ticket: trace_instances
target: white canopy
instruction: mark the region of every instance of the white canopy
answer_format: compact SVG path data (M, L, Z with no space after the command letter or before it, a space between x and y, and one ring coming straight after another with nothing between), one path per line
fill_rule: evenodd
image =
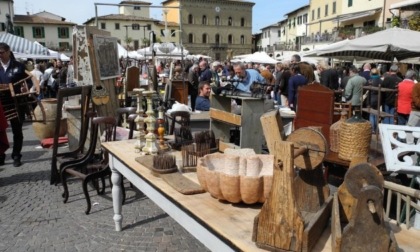
M395 58L400 61L404 59L418 57L420 56L420 46L418 42L420 39L420 32L395 27L395 28L388 29L374 33L351 40L346 40L335 43L314 51L317 56L340 58L344 59L344 58L352 60L355 59L379 59L391 61Z
M240 59L244 62L248 62L264 64L274 64L278 63L278 61L270 57L267 53L263 52L255 52L253 54L242 59Z
M155 56L159 58L177 58L186 57L189 53L189 51L184 48L183 50L180 46L174 46L172 51L166 53L161 50L163 46L163 44L158 43L154 43L153 46L153 51L155 52ZM137 54L138 53L145 56L146 57L150 57L152 56L152 52L149 47L147 47L137 50Z

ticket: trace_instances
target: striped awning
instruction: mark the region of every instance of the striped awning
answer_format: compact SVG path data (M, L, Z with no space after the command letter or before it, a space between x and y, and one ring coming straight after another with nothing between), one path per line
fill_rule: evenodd
M12 52L17 53L35 55L48 55L48 49L41 45L33 42L27 39L8 33L0 33L0 42L7 43L10 47Z

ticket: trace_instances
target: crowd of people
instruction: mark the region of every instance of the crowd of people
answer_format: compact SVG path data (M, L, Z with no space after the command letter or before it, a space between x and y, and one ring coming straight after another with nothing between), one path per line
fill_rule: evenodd
M367 63L360 68L353 65L337 66L332 67L327 61L321 60L316 65L302 62L300 55L293 55L289 61L284 61L274 65L266 64L221 62L215 61L211 63L204 58L192 63L186 68L187 77L189 82L189 93L193 110L207 110L210 106L209 98L211 89L217 95L227 85L235 83L235 89L244 93L252 93L252 83L263 83L268 86L267 91L267 98L272 99L280 106L284 106L296 111L298 102L298 87L314 83L318 83L335 91L337 101L352 103L353 112L361 111L362 106L369 106L373 109L380 110L392 115L397 114L396 120L392 117L381 118L383 123L416 126L420 126L420 85L416 85L418 75L415 70L409 69L402 74L396 64L387 65L383 64L378 66ZM382 101L378 101L378 93L374 91L367 92L362 88L367 85L378 86L398 90L398 96L393 92L383 92L380 97ZM377 127L377 116L373 114L363 114L363 117L371 122L374 132ZM203 97L208 100L203 108L195 101L199 99L201 105L203 101Z
M0 101L2 104L0 106L0 166L5 164L6 157L5 152L10 147L6 132L7 126L11 126L13 137L13 148L11 156L15 167L21 166L21 153L24 137L22 131L23 123L28 113L28 106L22 106L28 103L31 98L36 99L55 98L60 87L67 87L69 83L73 83L73 71L72 60L67 64L58 59L47 61L34 62L30 60L21 61L15 58L8 44L0 42ZM9 87L10 82L13 86L13 93L18 94L31 92L35 96L24 95L12 97ZM16 111L14 115L6 117L6 112L10 110ZM15 99L17 99L16 102L9 102Z

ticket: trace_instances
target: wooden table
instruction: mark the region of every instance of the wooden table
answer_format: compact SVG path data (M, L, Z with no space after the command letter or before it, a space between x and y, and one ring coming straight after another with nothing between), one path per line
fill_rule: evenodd
M252 232L254 217L259 213L261 205L247 205L223 203L211 197L208 193L192 195L184 195L176 191L160 178L153 175L149 169L136 162L134 158L140 155L134 152L134 140L123 141L102 143L102 145L109 153L109 160L112 173L112 180L113 186L112 191L115 227L117 231L121 231L123 218L122 211L121 174L196 238L212 251L261 251L252 240ZM401 248L407 251L420 251L420 231L412 229L406 230L403 226L395 227L395 235ZM328 227L324 232L313 251L331 251L330 231ZM185 173L184 175L193 181L197 181L196 173Z

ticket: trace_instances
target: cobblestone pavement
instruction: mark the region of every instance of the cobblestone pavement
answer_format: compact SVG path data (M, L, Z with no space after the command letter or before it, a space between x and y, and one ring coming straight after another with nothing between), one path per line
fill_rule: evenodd
M31 124L25 122L24 129L24 147L22 153L23 166L14 168L10 157L11 149L6 152L7 156L5 165L0 167L0 251L147 251L208 251L205 247L149 199L137 190L131 189L127 183L127 201L123 208L124 219L122 232L116 232L114 228L111 191L108 185L105 195L98 196L91 188L92 211L88 216L84 212L86 205L79 180L69 185L70 193L69 203L64 204L61 196L63 187L51 185L49 180L50 168L51 150L39 148L39 141L35 138ZM9 141L13 138L9 127L8 132Z

